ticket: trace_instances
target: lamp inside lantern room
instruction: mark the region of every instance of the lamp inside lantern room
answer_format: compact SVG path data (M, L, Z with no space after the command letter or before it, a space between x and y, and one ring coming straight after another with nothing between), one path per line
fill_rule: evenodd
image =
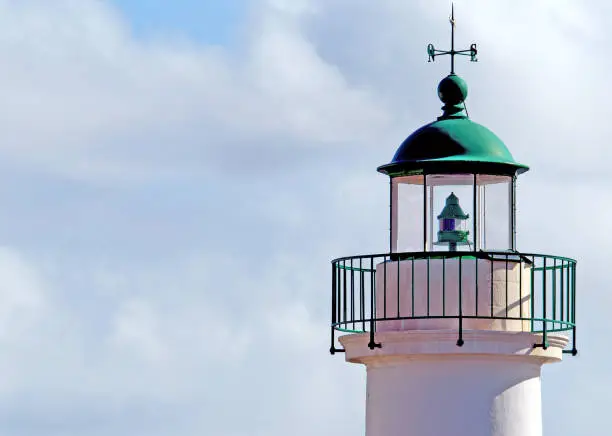
M467 221L469 214L464 213L459 203L458 197L452 192L446 199L445 207L437 217L439 221L438 239L435 245L447 245L449 251L456 251L458 245L467 245L471 244L468 240L469 232L467 228Z

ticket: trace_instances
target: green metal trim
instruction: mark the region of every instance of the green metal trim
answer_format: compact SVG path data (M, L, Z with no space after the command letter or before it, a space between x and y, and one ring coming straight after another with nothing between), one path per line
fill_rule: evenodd
M547 333L555 332L556 333L567 332L573 329L576 325L570 322L562 322L550 319L539 318L509 317L468 316L460 316L464 319L502 320L519 321L528 321L545 322L551 324L561 324L566 326L565 328L551 329L546 329ZM407 320L443 319L459 319L459 316L415 316L412 317L375 318L373 321L378 322L383 322ZM367 333L367 330L351 329L339 327L340 325L350 323L348 322L339 322L331 326L337 331L349 333ZM531 333L538 334L543 333L543 330L532 330ZM372 318L365 319L366 323L371 323Z
M469 244L468 238L469 234L469 231L456 230L452 231L437 231L438 240L433 245L444 245L450 242L454 243L458 245L465 245Z
M338 266L339 269L341 269L349 271L355 271L362 272L360 271L367 272L374 272L376 271L366 268L357 267L347 266ZM347 259L350 260L354 260L352 259Z
M429 257L433 259L436 258L440 259L445 258L447 259L457 257L485 259L491 259L491 256L503 256L508 255L523 258L523 261L532 256L539 257L546 257L550 259L564 260L576 264L576 260L568 257L557 255L549 255L538 253L528 253L504 251L473 251L469 252L465 251L461 252L431 252L420 251L416 252L404 252L382 253L363 255L346 256L333 259L330 263L336 263L345 260L374 257L389 257L391 262L396 261L398 257L402 260L406 260L412 258L416 260ZM519 258L514 260L519 263ZM508 260L512 262L513 258Z

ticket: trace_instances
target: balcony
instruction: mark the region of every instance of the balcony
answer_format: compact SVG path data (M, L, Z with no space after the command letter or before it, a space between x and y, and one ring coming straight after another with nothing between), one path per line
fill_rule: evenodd
M457 332L457 346L464 345L463 333L467 330L522 332L536 333L541 340L533 346L547 349L549 334L567 335L571 339L563 353L577 354L575 317L576 297L576 261L565 257L514 252L479 252L419 252L380 254L344 257L332 261L332 297L331 354L345 351L337 346L336 336L340 333L359 334L370 333L369 347L373 349L381 346L376 340L376 332L416 330L453 330Z

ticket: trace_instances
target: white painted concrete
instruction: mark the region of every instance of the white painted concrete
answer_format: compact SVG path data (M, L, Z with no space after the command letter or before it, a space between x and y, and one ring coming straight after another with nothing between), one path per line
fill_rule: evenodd
M426 331L401 331L377 333L376 340L383 346L372 351L367 347L369 334L344 335L339 339L346 351L346 358L349 362L366 364L367 373L366 436L542 436L540 372L543 364L560 360L567 338L560 336L549 336L550 346L545 350L532 346L542 341L539 335L524 332L480 331L465 331L465 346L456 346L457 331L451 330L441 331L430 330Z
M424 260L379 263L376 267L376 318L404 316L459 316L459 283L461 282L461 311L463 316L503 317L518 318L529 318L531 313L531 270L527 263L499 261L467 259L461 262L461 281L459 271L459 259L449 259L444 262L440 259L432 259L428 262ZM457 329L459 324L456 319L429 319L383 321L377 323L377 331ZM483 319L464 319L464 329L514 331L531 331L531 321ZM429 301L427 297L428 279L429 281ZM413 286L415 291L413 304Z
M511 360L487 359L480 357L461 359L447 358L411 360L386 366L371 365L367 371L367 397L366 436L377 436L538 436L542 434L540 391L540 367L537 363Z

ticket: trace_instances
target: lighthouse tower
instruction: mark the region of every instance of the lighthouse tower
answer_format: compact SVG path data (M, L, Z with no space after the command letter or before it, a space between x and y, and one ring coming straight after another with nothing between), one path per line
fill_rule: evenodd
M544 364L559 362L565 353L576 355L576 261L567 257L519 252L516 246L516 178L529 167L516 162L506 146L493 132L468 118L465 104L467 85L454 71L454 56L465 55L476 61L476 45L458 52L454 47L454 16L451 17L452 43L449 52L428 47L430 62L447 53L451 58L451 73L438 84L438 95L443 104L441 117L415 131L400 145L391 162L377 169L390 178L390 244L388 253L349 256L332 260L332 299L331 354L343 352L348 362L364 364L367 371L366 436L542 436L540 371Z

